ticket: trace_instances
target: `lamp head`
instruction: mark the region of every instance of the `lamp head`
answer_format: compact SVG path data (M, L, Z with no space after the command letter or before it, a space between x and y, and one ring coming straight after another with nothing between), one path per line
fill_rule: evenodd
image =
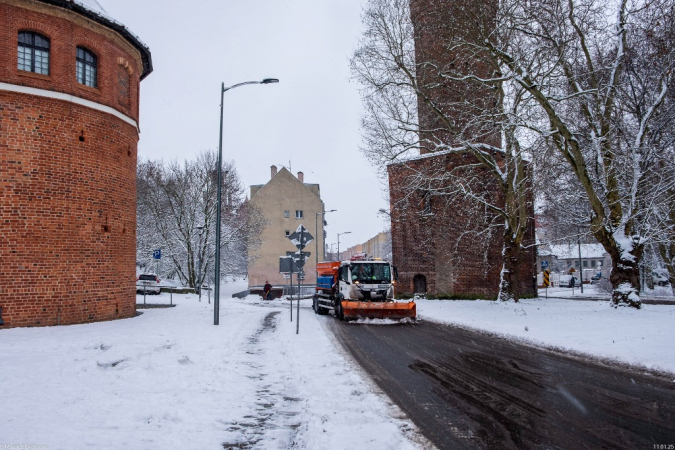
M278 83L279 81L279 79L271 78L266 78L261 81L260 84L267 84Z

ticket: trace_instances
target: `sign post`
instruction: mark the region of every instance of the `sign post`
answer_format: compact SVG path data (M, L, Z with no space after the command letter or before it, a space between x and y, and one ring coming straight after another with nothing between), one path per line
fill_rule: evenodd
M297 274L298 282L298 293L296 317L296 334L299 334L299 317L301 282L301 272L302 274L305 261L305 252L303 251L307 244L313 241L313 237L301 223L295 232L288 236L289 240L294 244L299 251L299 261L297 261L298 276ZM291 322L292 320L292 298L291 296ZM291 286L292 284L292 271L291 273Z
M156 261L156 274L159 275L159 263L161 259L161 249L157 249L153 251L153 259L157 260Z
M545 287L546 291L546 300L547 298L547 294L548 288L550 285L550 270L546 269L543 272L543 283ZM542 261L542 265L543 267L543 263Z

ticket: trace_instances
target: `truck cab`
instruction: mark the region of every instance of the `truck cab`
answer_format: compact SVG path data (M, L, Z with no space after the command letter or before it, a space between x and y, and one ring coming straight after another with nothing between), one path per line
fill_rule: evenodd
M348 299L362 301L382 301L393 300L394 296L394 285L393 270L388 262L372 260L374 261L355 261L343 262L340 267L338 273L338 280L339 292L343 298Z

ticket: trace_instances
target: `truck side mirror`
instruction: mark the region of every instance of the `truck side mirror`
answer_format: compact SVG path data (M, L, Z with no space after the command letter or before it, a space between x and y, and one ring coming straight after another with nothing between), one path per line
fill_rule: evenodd
M398 283L398 273L397 268L396 266L392 266L393 268L394 277L394 281L397 281Z
M3 318L2 317L2 308L0 305L0 326L4 325L5 323Z

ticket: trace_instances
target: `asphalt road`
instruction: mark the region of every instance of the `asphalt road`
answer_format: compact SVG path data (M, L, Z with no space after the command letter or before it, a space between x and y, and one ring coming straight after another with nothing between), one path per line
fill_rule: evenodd
M440 449L486 448L563 449L675 449L675 381L618 369L512 343L506 340L430 322L405 325L367 325L341 322L331 316L324 316L326 326L371 376L384 392L405 411L426 437Z

